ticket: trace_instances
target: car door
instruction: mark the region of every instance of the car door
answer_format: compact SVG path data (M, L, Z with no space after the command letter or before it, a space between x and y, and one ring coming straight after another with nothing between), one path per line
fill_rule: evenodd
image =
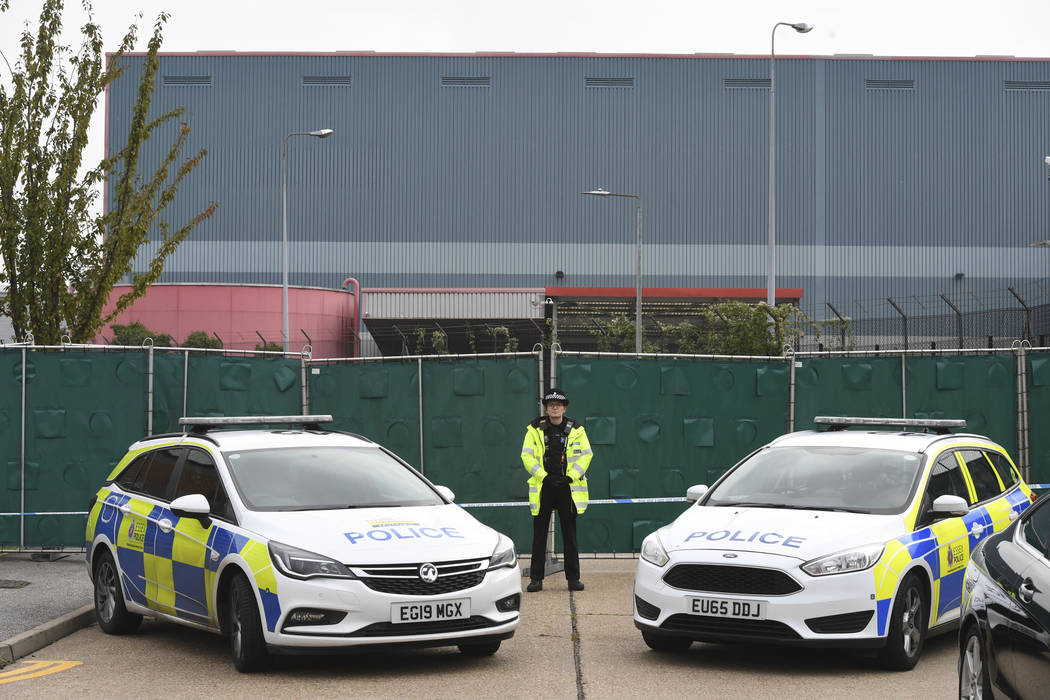
M972 496L961 464L954 451L947 451L938 456L932 468L916 529L928 526L932 536L926 544L924 555L934 580L933 599L930 605L935 616L931 624L943 622L959 614L962 587L966 564L968 560L967 525L961 517L948 517L934 520L930 512L933 501L941 495L952 495L960 497L972 504Z
M1010 626L1010 645L1003 671L1011 685L1021 697L1045 697L1050 676L1050 558L1050 500L1044 499L1020 522L1019 547L1028 563L1019 573L1016 589L1006 591L1015 598L1015 603L1022 613Z
M122 508L133 524L128 527L129 539L142 549L143 557L143 575L145 583L145 599L149 608L171 613L173 600L170 590L161 578L170 566L170 549L164 545L171 537L172 523L166 505L169 499L177 466L185 454L185 447L170 447L155 450L148 467L141 471L132 487L132 498Z

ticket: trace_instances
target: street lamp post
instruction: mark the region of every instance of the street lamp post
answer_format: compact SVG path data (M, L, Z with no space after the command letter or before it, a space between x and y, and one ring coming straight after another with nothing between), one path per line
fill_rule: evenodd
M599 188L582 194L603 197L623 197L635 199L637 208L637 233L636 256L636 288L635 311L635 348L636 354L641 354L642 343L641 308L642 286L642 201L639 195L620 193L612 193Z
M768 240L767 261L767 303L770 307L774 307L776 302L775 245L775 88L775 31L780 26L788 26L800 33L807 33L813 29L813 25L805 23L797 23L777 22L773 27L771 34L770 73L769 166Z
M289 321L288 282L289 254L288 249L287 220L287 144L290 137L298 135L326 138L333 133L332 129L326 128L309 132L293 132L286 135L282 143L282 159L281 163L282 185L282 217L283 221L282 230L282 319L283 349L287 354L290 344Z

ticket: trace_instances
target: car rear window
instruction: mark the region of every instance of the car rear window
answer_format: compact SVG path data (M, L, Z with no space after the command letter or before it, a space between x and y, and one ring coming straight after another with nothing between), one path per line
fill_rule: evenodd
M976 492L977 501L980 502L997 496L1002 493L1002 488L992 466L982 452L974 450L962 450L961 454L965 462Z
M1018 475L1011 465L1008 459L1000 453L993 451L986 451L985 454L990 461L1003 484L1007 488L1017 483L1018 479Z

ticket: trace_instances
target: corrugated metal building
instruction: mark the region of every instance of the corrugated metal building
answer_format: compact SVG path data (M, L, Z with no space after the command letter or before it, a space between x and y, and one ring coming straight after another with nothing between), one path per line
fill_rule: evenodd
M366 323L370 323L369 289L522 289L525 302L550 287L635 287L636 220L633 200L581 196L596 187L640 196L643 206L643 287L765 289L768 245L769 65L768 56L553 54L396 55L367 53L276 55L204 53L163 55L152 110L158 114L181 105L193 130L187 151L208 148L202 167L183 184L168 217L180 223L215 199L221 208L169 259L162 282L281 283L281 144L290 132L334 128L331 138L294 137L288 141L287 191L291 284L335 288L351 276L363 286ZM930 306L947 313L941 294L966 312L1020 306L1007 291L1011 286L1030 307L1046 303L1050 251L1029 246L1050 236L1050 190L1044 156L1050 152L1050 61L1044 59L825 57L776 57L777 288L800 290L800 306L816 318L833 317L828 305L855 319L897 316L885 299L892 298L910 315ZM132 55L128 73L108 93L108 143L123 143L143 57ZM171 142L158 136L148 146L147 160L158 160ZM406 315L421 319L424 305Z

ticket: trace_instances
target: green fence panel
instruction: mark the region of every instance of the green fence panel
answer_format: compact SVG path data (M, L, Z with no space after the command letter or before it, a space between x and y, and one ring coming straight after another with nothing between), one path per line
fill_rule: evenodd
M1050 352L1032 352L1027 357L1027 379L1029 422L1029 451L1031 470L1030 479L1031 483L1050 483L1050 431L1045 430L1045 426L1050 425Z
M153 383L153 420L152 431L154 435L182 430L177 420L184 415L183 409L184 393L184 381L187 371L187 352L173 352L154 350Z
M1018 457L1017 423L1016 358L1013 354L991 355L951 355L920 357L908 357L906 361L906 398L909 418L930 418L965 419L967 423L966 431L987 436L1005 447L1016 461Z
M804 357L796 358L795 375L795 430L813 429L813 418L820 415L835 416L903 417L902 388L902 365L900 357Z
M186 412L188 416L231 416L298 415L302 414L301 360L297 358L234 356L215 354L190 354L188 365ZM155 421L154 431L161 432Z
M688 486L701 483L711 484L739 459L786 430L788 417L788 364L781 360L731 360L660 358L628 358L558 355L558 381L571 400L568 414L584 423L595 454L588 476L591 499L668 497L683 497ZM684 509L684 503L663 504L619 504L595 507L580 518L580 551L629 552L637 549L641 537L676 517Z
M420 467L418 370L416 360L407 361L336 363L314 363L309 366L308 373L310 412L316 414L332 414L335 428L360 434L381 444L415 467Z
M21 435L22 365L23 351L17 348L9 349L0 349L0 445L0 467L4 478L0 486L0 513L21 513ZM0 516L0 546L18 545L20 536L20 520L17 515Z
M26 440L25 499L27 512L86 512L90 498L125 452L128 445L142 436L146 429L147 351L106 351L71 349L58 351L35 351L28 354L26 409ZM25 546L30 547L78 547L84 544L85 515L41 515L27 517L25 521Z

